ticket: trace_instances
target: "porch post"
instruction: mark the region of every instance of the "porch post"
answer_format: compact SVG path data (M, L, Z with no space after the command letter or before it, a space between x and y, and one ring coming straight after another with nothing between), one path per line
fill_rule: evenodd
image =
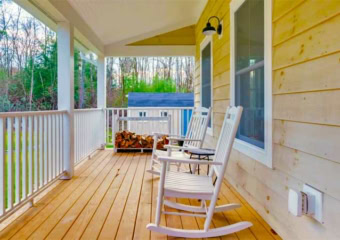
M63 123L63 143L64 155L63 159L64 165L65 175L62 179L71 179L74 173L74 104L74 46L73 27L70 23L66 22L59 22L57 29L58 60L58 110L66 110L67 114L64 116Z
M102 127L102 133L101 138L102 144L102 148L105 148L106 140L106 132L105 134L106 128L106 110L105 112L106 104L106 86L105 57L100 55L99 54L97 61L97 108L99 108L103 109L102 114L102 122L100 123Z

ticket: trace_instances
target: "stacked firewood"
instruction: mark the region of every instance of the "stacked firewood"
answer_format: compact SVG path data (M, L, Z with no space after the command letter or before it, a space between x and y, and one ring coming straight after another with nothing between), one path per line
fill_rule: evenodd
M115 147L118 148L124 149L129 148L136 148L134 149L143 148L153 148L153 145L154 141L153 136L147 135L139 135L133 132L127 131L121 131L116 133L115 138ZM157 145L157 149L164 149L164 145L168 144L169 142L167 138L167 136L164 136L158 140Z

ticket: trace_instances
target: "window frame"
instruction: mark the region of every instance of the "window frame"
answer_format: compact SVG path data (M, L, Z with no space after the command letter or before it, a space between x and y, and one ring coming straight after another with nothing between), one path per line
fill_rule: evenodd
M203 71L202 62L202 52L209 43L210 43L210 52L211 60L210 58L211 66L211 80L210 78L211 84L211 106L210 106L212 110L211 111L211 118L210 116L211 127L208 126L207 129L207 134L210 134L208 135L213 136L213 105L214 101L213 92L213 40L212 36L206 36L203 40L200 45L200 105L202 108L202 98L203 98L202 94L203 90L202 77L202 69Z
M265 130L264 139L264 149L236 138L233 147L233 148L258 161L264 164L270 168L272 168L272 154L273 150L272 135L273 122L272 117L272 1L264 0L264 132ZM235 14L237 11L243 4L247 0L233 0L230 4L230 98L230 102L233 107L235 104Z

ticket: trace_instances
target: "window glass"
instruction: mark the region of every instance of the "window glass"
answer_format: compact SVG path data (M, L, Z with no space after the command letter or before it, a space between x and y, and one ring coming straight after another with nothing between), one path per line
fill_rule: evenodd
M235 82L235 104L242 106L244 108L237 136L237 138L262 148L264 148L264 0L246 0L244 4L239 8L235 14L235 32L236 36L235 40L236 48L236 57L235 61L236 65Z
M202 93L201 91L202 97L202 107L208 108L211 107L211 43L210 43L203 49L202 54ZM209 127L211 127L211 122L209 122Z
M139 117L146 117L146 112L144 111L140 111L139 113Z
M162 111L161 112L161 117L167 117L168 116L168 112Z

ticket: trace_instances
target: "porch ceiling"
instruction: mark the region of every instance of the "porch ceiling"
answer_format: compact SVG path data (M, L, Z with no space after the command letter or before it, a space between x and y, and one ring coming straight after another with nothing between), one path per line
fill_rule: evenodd
M113 44L121 42L130 42L136 40L137 38L141 39L173 30L190 25L195 24L205 4L206 0L121 0L67 0L71 5L97 35L105 45Z
M136 55L145 55L141 48L143 48L152 55L160 55L158 54L153 54L150 47L145 47L127 46L128 44L185 27L195 24L197 21L206 4L207 0L49 0L45 1L33 0L28 1L37 7L55 22L67 20L75 26L75 32L79 31L78 37L88 49L96 48L96 52L102 52L105 56L114 55L130 55L136 52ZM180 46L166 47L169 50L165 51L164 45L155 47L159 53L173 52L182 55L193 50L191 46ZM27 1L19 0L14 0L20 4Z

